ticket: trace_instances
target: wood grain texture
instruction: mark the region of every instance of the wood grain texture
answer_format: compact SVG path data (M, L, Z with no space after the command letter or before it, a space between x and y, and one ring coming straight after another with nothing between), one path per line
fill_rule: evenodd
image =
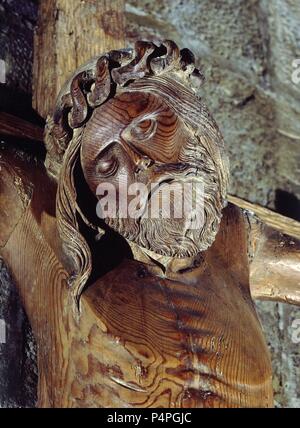
M35 48L34 53L33 82L33 106L42 117L46 118L53 108L55 99L67 78L81 65L92 57L112 49L118 49L124 47L124 0L88 0L84 1L78 0L43 0L40 4L37 28L34 41Z
M26 160L23 164L22 182L31 184L34 190L30 202L1 252L13 274L38 342L39 388L39 407L215 407L267 407L272 405L271 367L268 352L249 292L247 261L247 236L243 217L237 208L230 206L225 210L221 228L214 244L199 261L198 267L188 272L180 273L171 280L156 277L143 264L133 260L125 260L115 269L91 284L82 296L82 314L78 322L74 318L67 285L68 274L63 266L63 258L57 234L52 194L56 186L47 176L42 165L37 165L33 173ZM7 159L11 164L14 160L8 152Z
M121 236L157 254L169 257L190 257L207 248L211 245L218 230L222 208L225 202L229 174L227 157L222 136L206 105L194 94L195 86L202 82L201 74L195 66L194 55L187 49L180 49L173 41L167 40L156 44L139 40L132 49L113 50L95 58L76 70L61 90L52 116L48 118L45 135L47 154L46 162L48 170L58 180L58 188L56 210L59 232L66 254L72 266L71 288L74 299L74 306L78 306L81 293L92 271L92 253L79 229L78 216L91 228L103 234L99 218L86 221L87 217L84 212L92 204L85 202L83 211L77 202L76 175L81 167L85 177L91 176L86 170L95 168L96 174L95 179L108 184L129 178L128 185L140 183L150 187L165 184L170 180L179 185L190 181L190 193L189 200L196 199L192 186L200 188L199 183L205 187L204 203L205 219L198 227L188 227L192 210L186 209L180 221L176 218L157 216L148 220L146 215L139 219L134 215L124 215L129 221L124 224L118 216L105 223ZM96 198L95 189L91 180L81 177L80 181L90 186L90 196ZM107 143L108 159L103 161L96 154ZM111 163L117 167L108 173L100 174L100 169ZM85 152L93 153L92 160ZM152 202L152 194L149 200L148 207ZM179 123L174 128L176 117ZM112 146L117 150L111 154Z
M23 183L20 179L16 181L13 166L6 162L4 162L0 157L0 192L1 196L0 213L1 222L0 237L0 247L4 246L8 240L12 232L21 218L30 200L30 191L26 191L23 186Z
M225 279L223 265L218 272L215 261L212 268L209 259L198 269L198 278L191 274L192 282L161 280L150 275L145 269L134 262L124 264L115 272L108 275L87 290L86 295L90 305L93 301L94 309L105 327L104 334L109 340L100 359L95 352L93 366L102 367L99 378L101 386L99 393L107 397L105 405L149 407L230 407L259 406L266 407L271 404L271 395L270 372L266 369L269 364L266 350L246 288L233 290L229 276ZM110 344L111 340L117 342L117 357L113 358ZM87 396L81 387L78 402L86 400ZM88 381L91 382L95 372L92 368L88 373ZM221 274L223 282L215 279ZM228 293L224 292L224 283L228 288ZM84 367L89 367L88 357ZM82 358L82 346L78 353ZM130 283L124 280L131 277ZM103 338L104 344L108 340Z
M228 195L228 200L232 203L241 208L247 210L255 215L262 222L276 230L284 234L300 239L300 222L297 221L277 213L271 210L253 203L247 201L238 197L232 195Z
M253 298L260 299L271 300L300 305L300 240L288 235L281 233L269 226L259 221L257 217L244 213L247 218L248 232L248 243L250 263L250 275L251 293Z
M43 142L43 128L37 125L31 123L25 120L21 119L16 116L4 112L0 112L0 136L12 136L21 139L26 139L35 141L39 142Z
M151 79L144 79L145 91L142 84L135 93L134 86L111 99L97 109L85 128L81 142L81 164L86 181L95 196L97 187L102 182L108 183L116 189L118 195L124 198L120 183L127 187L128 196L130 186L137 182L146 189L142 206L144 215L136 221L131 214L120 220L107 218L105 222L123 236L141 246L164 256L177 257L190 257L208 248L213 241L217 231L223 202L222 191L226 185L216 170L214 163L194 134L186 125L187 121L185 116L180 114L185 102L180 97L182 87L178 85L178 103L181 107L178 112L168 104L166 94L160 85L164 78L160 77L156 84L156 95L146 91L150 87ZM205 221L195 233L190 230L187 234L187 210L175 218L175 207L186 205L192 209L196 199L192 192L183 191L183 183L196 188L200 181L204 186ZM190 111L192 115L198 107L198 100L190 93ZM177 191L173 191L169 198L165 191L170 182ZM215 145L219 144L217 131L212 125L210 129L212 135L216 136ZM128 206L134 205L134 193L128 197ZM169 87L177 89L176 82L168 80ZM220 171L224 170L224 164L220 160L219 167ZM170 206L166 203L170 199ZM162 207L159 213L158 206Z
M252 298L257 299L279 301L300 306L300 223L263 207L248 202L239 198L229 195L228 197L229 201L242 208L247 221L248 237L248 251L250 262L250 283Z
M107 272L91 279L81 298L81 318L74 317L68 284L69 274L68 265L58 234L55 207L56 183L49 178L42 164L33 167L24 159L24 163L12 171L12 184L7 191L12 195L17 192L15 185L16 179L31 187L30 203L12 213L11 221L13 225L6 237L1 251L13 275L34 331L38 344L39 384L39 407L64 407L268 407L272 406L271 366L268 352L250 295L247 255L247 236L243 217L238 209L232 206L225 209L220 230L212 247L201 256L193 269L175 273L172 279L158 277L141 262L124 258ZM58 91L70 73L93 55L123 46L123 4L120 0L106 1L53 0L41 2L38 28L35 39L34 84L34 106L44 118L51 110ZM150 64L146 60L154 48L151 44L140 44L136 50L139 60L112 72L115 83L124 84L134 72L137 77ZM72 108L70 126L78 127L86 117L86 103L79 88L85 77L81 74L71 87ZM177 61L179 52L168 43L169 58L155 58L152 69L169 68L168 59ZM180 65L189 72L192 58L187 53L187 63L182 61ZM106 246L94 263L103 263L107 251ZM88 101L93 104L100 98L97 89ZM8 163L15 165L16 159L7 151ZM112 245L116 257L120 248ZM166 92L171 91L171 86L165 82ZM67 198L64 202L72 208L72 202ZM74 164L66 172L73 172ZM188 105L188 91L185 96ZM24 172L20 176L18 168Z

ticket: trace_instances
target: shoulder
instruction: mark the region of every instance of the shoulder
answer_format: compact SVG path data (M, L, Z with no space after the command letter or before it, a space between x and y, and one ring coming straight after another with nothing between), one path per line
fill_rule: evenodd
M14 147L7 143L2 143L0 146L0 214L2 225L0 232L0 249L6 245L15 228L28 210L31 209L38 216L41 210L53 211L55 203L55 199L56 187L47 174L42 159L38 159L33 155Z
M0 247L4 247L9 238L28 206L31 200L33 187L22 166L26 162L23 156L23 159L21 153L6 146L2 144L0 154L0 214L2 225L0 232Z

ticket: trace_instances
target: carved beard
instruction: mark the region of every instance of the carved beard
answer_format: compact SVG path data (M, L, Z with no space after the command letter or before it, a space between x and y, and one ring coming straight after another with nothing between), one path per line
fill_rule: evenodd
M216 166L202 145L193 138L186 145L180 156L179 162L186 165L179 173L170 168L168 176L172 176L173 182L187 182L197 184L200 180L204 185L204 223L202 228L193 230L186 230L186 219L166 218L142 218L128 220L123 218L106 219L105 222L113 229L130 241L134 242L141 247L161 255L181 258L194 256L200 252L206 250L213 242L219 226L223 205L218 176L216 172ZM168 171L167 163L164 167L164 172ZM149 202L151 205L151 198Z

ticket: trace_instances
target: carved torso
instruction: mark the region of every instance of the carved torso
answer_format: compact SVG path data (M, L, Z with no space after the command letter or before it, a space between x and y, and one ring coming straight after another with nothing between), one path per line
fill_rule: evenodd
M270 373L266 372L269 362L264 356L266 352L263 336L257 326L257 319L250 299L246 291L239 289L232 290L232 277L224 278L222 266L212 268L208 266L202 267L190 273L191 279L188 284L154 277L139 263L126 261L112 274L108 274L87 291L87 300L97 315L98 322L92 326L86 339L88 344L101 343L101 348L92 345L93 352L86 354L85 344L75 339L72 344L74 362L78 378L84 379L87 385L97 382L94 391L94 405L123 407L226 407L269 406L272 394L269 382ZM76 405L84 406L91 401L81 381L74 384ZM257 352L262 357L257 362ZM130 286L125 279L130 277Z
M19 178L31 190L28 201L21 214L16 210L17 221L11 219L10 235L5 237L3 253L18 285L38 343L39 383L39 407L267 407L272 405L271 364L261 329L250 295L246 236L244 220L239 210L230 205L224 209L228 177L228 167L221 134L205 106L190 88L193 78L200 78L194 66L192 54L168 41L160 47L143 42L137 44L135 58L126 51L114 51L102 56L75 75L62 91L52 118L48 122L46 136L48 173L40 164L33 170L24 163L23 172ZM140 182L147 187L154 183L160 186L170 182L202 182L205 186L203 225L198 229L189 228L188 216L151 219L140 217L122 219L117 204L117 216L100 219L96 216L96 202L102 198L97 192L98 184L107 182L115 187L117 196L124 176L129 183ZM30 249L15 258L15 248ZM145 201L145 207L151 208L153 193ZM179 203L176 195L169 200L173 208Z

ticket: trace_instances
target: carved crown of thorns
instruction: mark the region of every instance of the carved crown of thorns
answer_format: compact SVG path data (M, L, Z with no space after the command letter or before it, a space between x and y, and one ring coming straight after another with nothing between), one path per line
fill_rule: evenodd
M159 45L145 41L137 41L134 48L114 50L94 58L78 69L62 88L59 94L52 114L47 119L45 134L45 143L47 151L46 166L49 172L58 182L56 209L58 229L65 251L70 260L70 274L69 283L74 303L78 308L79 298L92 270L92 259L89 247L85 239L79 231L78 217L91 226L83 214L77 203L77 195L74 180L74 170L79 158L81 131L85 124L89 119L94 109L116 95L121 88L129 87L132 82L145 81L148 77L167 78L166 82L161 84L166 88L175 81L182 86L182 96L180 100L183 117L196 132L206 134L207 149L217 166L221 193L225 201L228 182L228 160L224 150L223 139L214 120L201 100L195 93L204 81L204 76L195 66L195 59L193 53L186 48L180 50L174 41L166 40ZM169 97L170 104L175 103L171 98L176 96L170 92ZM191 100L191 93L195 95Z

